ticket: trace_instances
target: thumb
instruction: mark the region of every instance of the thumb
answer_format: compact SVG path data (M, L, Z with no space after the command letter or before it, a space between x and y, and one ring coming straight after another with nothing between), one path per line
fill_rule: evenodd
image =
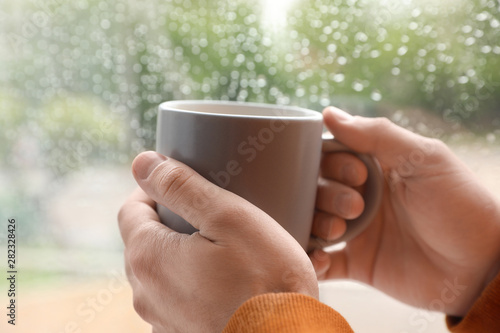
M335 107L327 107L323 112L324 122L327 128L330 130L337 140L357 152L370 154L378 159L382 165L393 167L399 163L402 158L408 158L412 153L423 152L428 153L432 146L430 140L398 126L393 123L386 118L368 118L357 116L353 116Z
M135 178L139 185L150 198L166 207L183 218L195 227L200 230L204 228L203 223L211 220L210 215L220 211L227 197L232 194L211 183L187 166L180 162L173 159L152 151L140 153L135 159L132 164L132 171Z

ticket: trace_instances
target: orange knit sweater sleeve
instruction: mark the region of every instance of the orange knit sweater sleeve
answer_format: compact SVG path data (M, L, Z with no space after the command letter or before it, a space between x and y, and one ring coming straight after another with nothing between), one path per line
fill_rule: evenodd
M254 297L244 303L231 317L223 333L279 333L283 332L292 333L347 333L353 332L350 326L340 314L326 305L311 297L294 293L280 293L274 294L270 293ZM446 320L448 327L452 333L470 333L474 332L489 333L500 333L500 273L482 293L469 312L464 318L460 318L448 316Z
M471 332L492 333L500 333L500 274L498 274L494 280L490 283L472 307L465 317L461 318L449 316L446 319L448 327L453 333L467 333Z
M312 297L296 293L271 293L253 297L240 306L230 319L222 333L231 333L235 332L242 333L279 333L283 332L290 333L352 333L353 331L345 319L336 311Z

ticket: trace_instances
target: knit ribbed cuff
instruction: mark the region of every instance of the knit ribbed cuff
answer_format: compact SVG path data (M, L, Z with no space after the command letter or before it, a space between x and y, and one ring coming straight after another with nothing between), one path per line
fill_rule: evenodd
M446 317L446 322L451 332L456 333L468 333L473 332L490 333L496 333L500 332L500 273L487 287L473 305L464 318L449 316Z
M302 294L294 293L275 293L260 295L252 298L244 303L233 315L230 319L223 333L230 333L234 332L245 333L255 332L264 333L278 333L282 332L293 333L353 333L352 329L343 317L333 309L313 298Z

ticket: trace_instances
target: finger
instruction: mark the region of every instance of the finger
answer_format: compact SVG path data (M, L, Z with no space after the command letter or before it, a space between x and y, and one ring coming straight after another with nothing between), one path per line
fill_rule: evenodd
M134 176L139 185L153 200L165 206L191 223L195 228L200 229L201 217L210 212L208 202L214 193L219 193L219 188L211 184L193 170L185 165L173 159L164 156L155 152L146 152L138 155L133 162L132 167ZM215 208L211 206L211 211Z
M315 236L327 240L334 240L339 238L345 233L346 229L346 224L345 220L337 216L318 211L314 214L312 229L311 233Z
M324 154L321 163L321 174L323 177L338 181L350 186L360 186L366 181L368 173L367 168L363 162L352 154L343 152L331 153Z
M348 278L348 271L347 258L345 252L342 250L328 253L320 249L318 249L309 254L310 259L316 272L318 280L337 279L343 279Z
M385 118L376 118L354 117L343 111L334 107L327 107L323 112L324 121L326 126L334 135L336 139L355 151L362 153L367 153L377 157L382 164L389 167L395 167L411 154L422 153L428 154L434 147L428 139L400 127L391 122Z
M353 219L359 217L363 211L364 207L364 201L360 193L353 189L340 183L328 179L320 178L318 181L318 185L316 201L316 209L346 219Z
M121 208L118 214L118 219L119 229L123 240L126 247L130 245L129 243L131 236L140 231L145 231L150 230L153 234L160 230L163 232L170 230L169 228L160 223L156 210L156 204L141 188L137 188L127 199Z
M137 156L132 165L133 174L141 188L155 201L165 206L178 215L182 217L202 233L205 238L213 239L213 230L222 228L214 228L224 222L224 227L235 226L241 224L241 214L261 216L262 212L242 198L211 183L183 163L154 152L145 152ZM226 218L233 213L234 218Z
M135 276L131 267L128 259L126 255L125 257L125 270L127 278L132 289L133 290L140 287L140 283L136 276Z
M154 318L155 308L148 300L147 290L143 288L143 286L139 284L133 290L133 306L136 313L145 321L152 324Z

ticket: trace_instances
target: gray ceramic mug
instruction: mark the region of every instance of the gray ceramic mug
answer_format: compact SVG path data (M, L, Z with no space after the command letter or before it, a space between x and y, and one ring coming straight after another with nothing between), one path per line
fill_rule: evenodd
M212 182L244 198L264 211L284 227L300 244L304 249L322 247L351 239L360 233L370 223L377 211L382 197L383 179L379 164L372 156L355 153L335 140L322 138L323 126L322 115L318 112L296 107L249 103L213 101L171 101L160 104L157 125L157 151L184 163ZM354 220L347 221L347 230L341 238L331 242L309 237L313 218L321 152L345 151L356 154L368 167L368 179L364 190L365 208L361 216ZM179 232L192 233L196 231L189 223L163 206L158 205L158 212L162 223Z

